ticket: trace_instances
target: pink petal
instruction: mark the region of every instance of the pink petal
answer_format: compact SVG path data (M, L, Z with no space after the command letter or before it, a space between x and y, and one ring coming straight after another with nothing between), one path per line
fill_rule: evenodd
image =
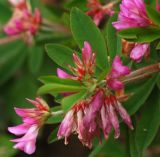
M119 90L124 88L124 86L122 82L116 79L108 79L107 81L107 85L110 86L108 87L114 90Z
M63 69L58 68L57 70L57 74L59 78L64 78L65 79L69 78L73 78L73 76L69 74L62 70Z
M115 104L116 109L125 123L132 129L133 129L132 122L130 117L124 107L117 101Z
M73 110L70 110L66 115L62 122L61 122L57 135L59 139L63 137L65 137L66 141L65 140L65 144L67 144L67 139L68 137L71 133L73 128L74 122L74 118L73 114L74 114Z
M146 54L149 48L149 44L137 44L132 50L130 54L130 58L137 62L140 62L145 54Z
M113 61L112 66L113 70L116 72L117 72L118 75L122 76L126 75L130 73L130 69L126 66L123 65L121 60L119 56L116 56ZM112 73L111 75L113 75Z
M31 125L26 124L22 124L14 127L8 127L8 131L16 135L21 135L25 134L28 130L30 126Z
M119 122L117 116L113 107L112 104L107 104L107 109L109 120L113 127L115 131L115 138L118 138L120 135Z
M82 49L82 56L84 64L87 64L91 58L92 53L92 49L90 45L86 40L84 43L84 47Z

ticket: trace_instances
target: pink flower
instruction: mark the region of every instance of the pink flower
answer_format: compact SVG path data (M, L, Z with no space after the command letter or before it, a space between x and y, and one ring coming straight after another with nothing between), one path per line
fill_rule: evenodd
M57 71L57 76L60 78L64 79L71 78L72 80L73 76L69 74L62 70L63 69L58 68Z
M100 2L98 1L100 0L88 0L88 4L89 12L88 10L87 15L89 15L93 20L96 25L99 26L102 21L105 17L107 15L112 16L114 13L113 9L112 11L113 5L111 4L106 7L102 6Z
M127 112L123 107L119 101L117 100L115 96L111 95L110 96L106 96L105 101L105 102L102 107L100 112L101 114L102 125L103 131L104 134L106 139L108 139L109 133L110 133L112 128L114 128L115 132L115 138L118 138L120 136L119 121L117 115L118 112L124 122L132 129L133 129L132 123L130 117Z
M90 148L92 147L92 141L95 136L97 136L99 131L96 122L94 122L97 116L98 110L100 110L103 100L103 92L104 91L100 90L92 97L90 102L83 100L73 106L73 107L66 115L59 128L58 134L57 135L59 139L63 137L65 137L65 144L68 144L67 140L70 134L75 132L76 133L78 134L78 137L82 143L86 146Z
M134 48L132 50L130 54L130 58L135 61L138 62L140 62L142 60L143 56L148 54L149 52L149 44L136 44Z
M160 7L159 0L156 0L156 7L157 11L160 11Z
M92 144L94 137L98 137L101 142L101 140L100 136L102 131L106 139L108 139L108 137L113 127L115 131L115 138L118 138L120 135L119 122L118 118L117 113L121 116L122 120L132 129L133 129L132 123L130 117L127 112L115 96L111 95L107 95L106 97L105 92L103 89L99 89L98 91L94 93L91 97L86 100L82 100L78 103L74 105L72 109L67 113L59 128L58 134L57 135L59 139L63 137L65 137L65 144L69 144L67 140L71 133L75 133L78 134L78 137L82 144L90 148L92 148Z
M113 22L113 26L118 30L121 30L129 28L138 27L145 27L151 25L152 23L148 17L146 11L145 4L143 0L122 0L122 2L120 6L120 12L118 17L118 21L117 22Z
M41 21L41 15L39 10L37 9L36 8L34 14L31 12L26 3L26 1L20 0L18 1L14 0L10 0L10 1L14 8L14 11L12 16L8 23L4 26L4 32L8 35L16 35L22 33L29 33L33 35L38 31Z
M80 59L78 55L75 53L73 53L73 60L75 64L75 67L73 67L69 66L73 74L74 75L71 75L62 70L58 68L57 70L57 74L59 78L68 78L81 81L84 79L88 79L89 78L94 74L95 60L95 53L92 53L92 49L89 43L85 41L84 43L84 47L82 49L82 59Z
M119 79L124 76L128 75L130 73L130 69L126 66L123 65L121 60L119 56L116 56L113 61L111 70L109 74L107 75L106 79L108 87L114 90L124 89L123 88L123 84Z
M47 104L40 98L36 98L36 100L35 101L27 99L29 102L35 106L35 108L29 109L14 108L16 112L21 118L22 116L23 124L17 126L11 127L8 128L9 132L10 132L18 136L23 136L21 137L16 139L10 140L13 142L18 143L14 145L14 148L23 151L28 154L32 154L35 152L36 146L36 137L37 139L39 129L41 128L44 122L50 114L49 108Z

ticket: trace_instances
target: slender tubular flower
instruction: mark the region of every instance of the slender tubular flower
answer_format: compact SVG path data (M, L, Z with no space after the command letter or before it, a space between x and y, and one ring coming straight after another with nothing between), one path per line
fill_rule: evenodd
M67 139L71 133L77 133L80 140L84 145L90 148L92 147L92 141L94 137L99 135L99 130L100 132L98 125L95 120L97 118L97 114L100 109L103 102L103 92L102 90L98 90L95 95L88 100L82 100L74 105L72 109L67 113L59 128L58 134L57 135L59 139L63 137L65 137L65 144L69 144L68 143Z
M28 34L35 35L39 28L41 21L41 15L39 10L37 8L33 14L27 4L27 1L25 0L10 0L11 5L12 3L13 9L13 14L11 18L8 23L4 26L4 31L6 34L10 36L19 34L24 33Z
M93 76L94 75L95 61L95 53L92 52L92 49L90 45L86 40L84 43L84 47L82 49L82 59L80 59L78 55L75 53L73 53L73 59L75 66L76 67L73 67L69 66L71 71L74 74L72 75L68 74L61 69L57 69L57 73L58 77L63 78L68 78L81 81L86 80L87 80Z
M129 128L133 129L132 123L130 117L127 112L121 104L114 95L108 95L110 96L106 96L105 101L105 102L102 107L101 110L101 114L102 126L104 134L106 139L108 139L108 136L112 128L114 128L115 132L115 138L118 138L120 135L119 123L118 118L116 113L120 113L119 114L122 119L129 127Z
M88 0L88 4L89 12L88 10L87 15L89 15L93 20L96 25L99 26L102 21L105 17L107 15L112 16L114 13L113 8L114 4L112 3L109 4L105 6L101 5L102 4L98 1L100 0Z
M18 136L22 136L22 137L11 140L11 141L16 143L14 146L14 148L23 151L28 154L32 154L35 152L36 146L36 139L38 135L39 130L43 125L46 120L50 115L50 111L49 107L46 103L45 101L40 98L36 98L36 100L33 100L27 99L29 102L35 106L35 108L28 109L16 108L15 107L15 112L22 118L23 122L24 123L17 126L11 127L8 128L9 132L10 132Z
M120 78L125 76L129 74L130 73L130 69L126 66L123 65L121 60L119 56L116 56L113 61L112 66L110 73L106 76L106 79L108 87L112 89L113 90L119 90L124 88L124 87L123 83L119 80Z
M133 129L132 123L130 117L127 112L118 100L114 95L107 95L105 94L105 90L101 89L100 89L95 93L94 92L93 96L86 100L82 100L78 103L73 106L71 110L67 113L59 128L58 134L57 135L59 139L63 137L65 137L65 144L68 144L68 140L67 140L71 133L75 133L78 134L78 137L82 144L90 148L92 148L92 142L95 137L98 137L101 142L100 134L103 132L105 138L108 139L108 137L113 127L115 131L115 138L118 138L120 135L119 122L117 114L118 113L124 122L132 129Z

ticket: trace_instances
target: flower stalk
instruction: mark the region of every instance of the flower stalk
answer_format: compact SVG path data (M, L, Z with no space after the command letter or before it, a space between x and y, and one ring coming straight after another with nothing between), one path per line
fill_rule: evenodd
M124 78L123 78L122 82L124 83L128 83L142 79L143 79L150 76L151 75L155 73L160 71L160 63L157 63L152 65L136 70L132 72L127 76Z

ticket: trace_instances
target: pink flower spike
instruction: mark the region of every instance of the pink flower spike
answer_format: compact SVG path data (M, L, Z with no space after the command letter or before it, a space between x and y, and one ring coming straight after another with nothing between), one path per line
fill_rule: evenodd
M99 26L102 21L105 17L107 15L112 16L114 14L113 7L114 5L111 3L106 6L103 6L100 2L99 0L88 0L88 6L87 4L89 11L88 10L87 15L91 17L96 25Z
M152 23L148 17L146 11L146 9L145 4L143 0L122 0L122 2L120 6L120 12L118 17L118 21L117 22L113 22L113 26L118 30L121 30L129 28L140 27L145 27L151 25Z
M15 142L17 143L14 147L15 149L19 149L23 151L28 154L31 154L35 152L36 146L35 147L36 141L36 137L37 139L39 129L42 127L45 121L49 116L50 115L50 111L49 107L45 101L40 98L36 98L36 100L33 100L27 99L29 102L35 106L35 108L27 109L15 108L16 113L22 118L23 123L20 125L14 127L10 127L9 126L8 131L16 135L22 135L22 137L15 139L14 139L10 141Z
M116 76L117 74L119 78L119 76L128 75L130 73L130 69L126 66L123 65L121 60L119 56L116 56L114 59L112 64L112 68L114 72L112 73L116 72L117 73Z
M130 54L130 58L135 61L138 62L140 62L145 54L147 54L149 50L149 44L136 44L134 48L132 50Z
M125 76L129 74L130 73L130 69L126 66L123 65L121 60L119 56L116 56L113 61L112 66L112 67L109 74L108 74L106 78L107 84L111 89L116 90L123 89L123 87L124 87L122 82L118 79Z
M28 131L23 137L16 139L11 140L12 142L16 142L18 144L14 145L15 150L16 149L20 149L20 150L25 152L25 153L30 155L34 153L36 149L35 142L36 144L36 139L38 135L38 129L36 125L31 127L30 128Z

